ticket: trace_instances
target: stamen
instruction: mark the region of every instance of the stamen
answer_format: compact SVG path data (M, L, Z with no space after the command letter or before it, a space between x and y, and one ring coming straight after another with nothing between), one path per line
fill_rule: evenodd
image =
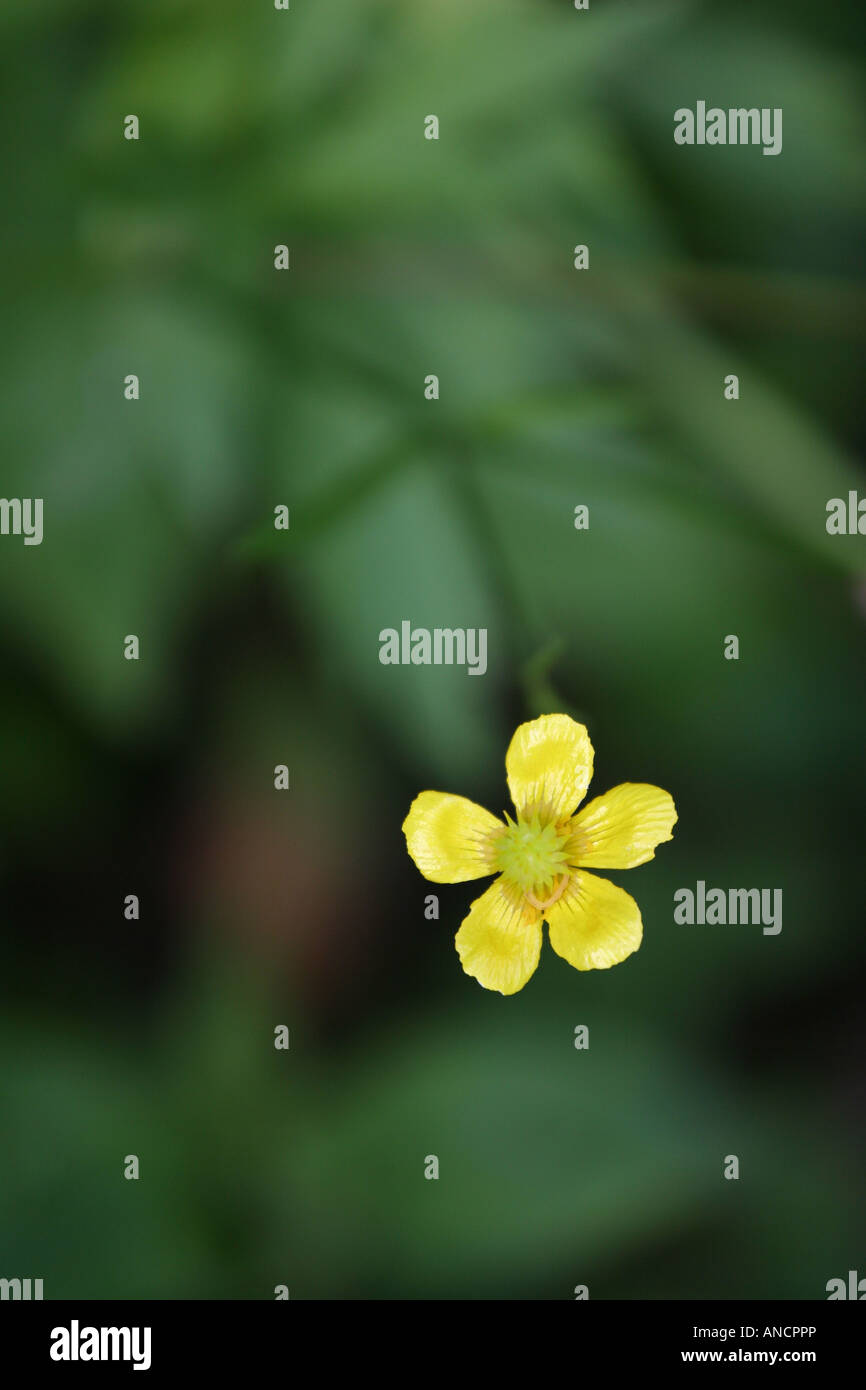
M525 892L525 897L530 904L539 911L543 911L552 906L563 894L567 886L569 879L569 874L564 874L559 884L550 897L543 901L539 901L529 892Z

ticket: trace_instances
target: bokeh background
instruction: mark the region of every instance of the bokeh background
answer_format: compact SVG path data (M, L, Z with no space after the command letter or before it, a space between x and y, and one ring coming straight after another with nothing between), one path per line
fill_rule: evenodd
M580 15L567 0L295 0L289 13L235 0L5 0L0 25L3 90L2 495L45 498L44 545L0 539L3 966L0 1276L43 1277L46 1297L269 1298L280 1283L296 1298L570 1298L579 1283L595 1298L824 1298L826 1280L864 1266L863 723L866 538L826 536L826 501L866 484L854 461L862 433L864 122L857 3L601 3ZM475 887L430 888L407 858L400 827L413 795L434 786L505 808L504 751L517 722L554 709L585 720L596 748L595 794L624 779L670 788L681 815L674 840L644 869L612 876L642 904L644 947L615 971L577 974L545 946L539 971L520 995L504 1000L462 975L452 941ZM784 150L676 148L672 113L694 102L784 108ZM378 632L406 618L418 626L487 627L490 671L380 666ZM672 893L696 883L784 889L784 928L675 926ZM292 270L274 272L275 244L291 246ZM723 401L727 373L741 375L741 401ZM121 659L126 633L141 639L139 663ZM590 271L572 269L575 244L590 245ZM140 142L121 138L126 114L140 116ZM123 919L127 893L141 895L141 921ZM740 1181L722 1179L724 1155L740 1156ZM424 401L426 374L441 376L441 401ZM290 532L272 529L278 503L291 506ZM422 139L425 115L441 118L439 143ZM272 788L277 763L291 767L291 791ZM129 372L141 376L141 401L122 398ZM288 1054L272 1048L279 1023L292 1030ZM741 640L739 663L721 656L728 633ZM440 1181L424 1181L425 1155L439 1156ZM590 1051L573 1049L576 1025L590 1026ZM439 893L440 920L424 920L427 893ZM590 506L590 531L573 528L577 504ZM141 1161L139 1182L121 1176L128 1153Z

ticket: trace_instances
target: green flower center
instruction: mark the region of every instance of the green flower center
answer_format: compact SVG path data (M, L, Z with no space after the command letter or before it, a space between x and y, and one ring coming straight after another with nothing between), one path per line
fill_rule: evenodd
M506 814L507 825L496 846L496 866L506 879L531 898L543 900L550 896L557 878L566 873L568 868L566 854L567 832L558 830L554 823L542 824L537 814L527 821L519 817L515 823Z

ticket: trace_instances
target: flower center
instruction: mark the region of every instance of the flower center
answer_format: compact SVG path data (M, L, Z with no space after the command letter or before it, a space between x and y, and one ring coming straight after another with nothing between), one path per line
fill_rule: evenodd
M568 835L558 830L554 823L542 825L537 814L527 821L519 817L515 823L506 815L507 825L496 846L496 866L507 880L516 885L536 908L542 908L555 890L555 879L567 873L568 866L565 849Z

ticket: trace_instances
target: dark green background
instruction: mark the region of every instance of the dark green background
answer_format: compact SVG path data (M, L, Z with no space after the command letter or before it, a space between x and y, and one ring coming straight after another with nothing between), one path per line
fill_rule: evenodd
M294 0L287 15L263 0L5 1L0 26L3 90L2 495L45 498L44 545L0 537L3 957L0 1277L43 1277L46 1297L272 1297L276 1283L303 1297L568 1298L584 1282L593 1298L825 1297L826 1280L866 1266L863 1217L863 722L866 538L826 536L826 500L866 484L853 463L862 429L864 130L857 4L601 3L579 15L566 0ZM672 844L620 881L641 903L646 934L641 952L613 971L577 974L545 946L539 971L520 995L503 1000L462 974L452 941L474 887L429 888L407 857L400 827L413 795L432 786L505 808L504 751L517 722L556 709L585 720L597 751L593 794L626 779L670 789L681 815ZM489 629L490 672L381 667L377 633L401 622ZM784 108L784 151L675 147L672 111L696 103ZM784 889L784 928L675 926L672 895L696 884ZM275 504L291 506L291 532L273 532ZM591 270L572 270L574 244L590 245ZM141 921L123 920L125 894L141 895ZM273 791L276 763L291 767L291 792ZM293 269L274 272L273 246L286 242ZM740 1182L722 1180L724 1155L740 1156ZM121 138L126 113L141 118L139 143ZM727 372L741 376L740 402L721 396ZM138 664L121 659L127 632L141 639ZM441 402L423 400L427 373L441 376ZM141 376L141 401L122 399L128 372ZM721 657L727 633L741 637L740 662ZM272 1049L277 1023L291 1027L291 1051ZM573 530L576 504L590 506L590 531ZM441 119L439 143L422 139L428 113ZM140 1181L123 1181L127 1153L141 1159ZM424 1155L436 1153L441 1180L423 1180ZM423 919L430 891L440 894L440 921ZM590 1026L589 1052L572 1047L577 1024Z

